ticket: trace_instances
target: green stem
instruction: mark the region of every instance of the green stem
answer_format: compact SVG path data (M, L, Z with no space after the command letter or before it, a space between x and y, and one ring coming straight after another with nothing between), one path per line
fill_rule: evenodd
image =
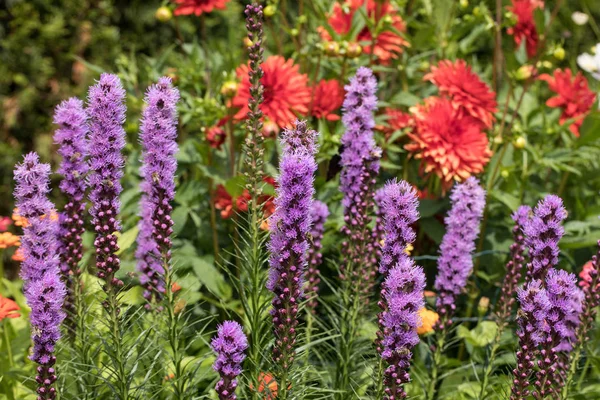
M446 329L443 329L441 332L437 333L436 343L436 347L433 356L433 360L431 368L431 378L428 389L427 394L427 400L433 400L437 399L437 390L439 370L441 366L441 361L443 349L445 342L446 333Z
M111 345L114 346L114 354L113 361L115 364L115 384L119 400L129 400L128 379L126 368L126 364L122 338L120 327L121 327L121 319L119 313L119 305L117 288L113 285L107 282L108 287L107 297L107 301L110 329L112 336L112 341Z
M166 299L167 319L169 343L172 353L174 369L173 385L172 384L174 399L185 399L186 382L185 373L183 365L183 353L181 350L181 330L179 327L179 317L175 310L176 306L176 296L172 289L173 283L173 272L169 264L169 255L165 253L161 255L163 262L163 267L165 271L165 283Z
M493 362L500 345L501 337L506 323L502 321L498 321L498 330L496 336L492 345L490 354L484 372L482 384L480 392L479 399L481 400L485 399L486 390L489 383L489 378L493 369Z
M14 366L12 351L9 335L8 330L8 320L3 321L3 328L4 340L6 348L9 366L12 369Z

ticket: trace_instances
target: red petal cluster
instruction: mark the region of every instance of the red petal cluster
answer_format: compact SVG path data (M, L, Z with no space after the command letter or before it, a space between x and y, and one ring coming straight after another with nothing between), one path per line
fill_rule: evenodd
M389 108L384 109L385 123L382 125L375 126L377 127L375 128L384 133L385 137L388 138L393 134L393 132L414 126L414 121L412 115L401 110L397 109Z
M575 120L569 127L572 133L579 138L579 129L583 122L584 117L588 114L596 100L595 94L589 89L587 80L581 73L577 73L574 77L570 69L555 69L553 76L546 74L540 75L539 79L548 82L550 89L557 95L547 100L546 105L550 107L558 107L563 109L560 121L561 125L570 120Z
M248 212L248 201L252 198L246 188L240 195L234 198L231 195L223 185L218 185L215 192L214 204L216 209L220 211L220 214L223 219L228 219L236 212ZM258 202L263 205L263 210L265 218L267 218L275 212L274 196L268 195L261 195ZM275 179L269 176L267 176L262 179L267 184L275 188L277 187Z
M215 9L225 9L227 3L231 0L172 0L178 5L174 12L174 15L190 15L194 14L199 17L202 13L207 13L211 12Z
M265 117L272 121L280 128L290 127L297 118L297 114L307 115L311 97L311 90L308 85L308 76L299 72L299 66L294 64L293 59L286 60L281 56L270 56L261 66L264 74L261 81L264 87L264 100L260 107ZM250 94L249 69L248 65L242 65L235 70L240 83L237 94L232 100L232 106L240 109L235 116L236 121L245 119L249 110L248 105Z
M222 118L217 124L207 129L205 135L206 135L206 139L210 147L217 149L220 149L222 145L226 139L226 133L223 127L227 121L227 118Z
M317 118L324 118L330 121L337 121L341 117L333 112L337 110L341 107L344 100L345 91L342 85L337 80L333 79L331 80L321 80L312 89L312 98L310 114L311 115Z
M539 38L533 15L535 9L537 8L544 9L544 2L540 0L512 0L512 5L506 8L515 15L517 19L517 21L515 25L507 30L508 34L513 36L516 46L520 46L523 40L525 40L527 53L529 57L533 57L537 52Z
M428 98L423 105L415 106L413 113L415 121L415 130L407 135L413 141L405 146L406 150L414 153L414 157L422 160L422 167L425 173L433 172L441 178L444 187L449 187L453 180L462 181L472 175L482 172L492 154L488 146L487 136L481 131L481 124L479 120L457 109L451 100L447 98Z
M406 32L406 26L403 20L398 14L396 8L391 4L389 0L382 1L370 0L346 0L342 2L336 2L328 18L328 22L333 31L340 35L344 35L350 32L353 19L358 10L366 4L366 10L369 18L374 20L377 25L382 18L387 17L391 19L391 27L398 32ZM373 53L382 63L386 64L392 59L396 58L403 52L403 48L409 46L408 42L396 32L389 30L382 32L378 35L373 46L373 37L368 27L364 27L358 34L356 41L368 43L363 48L365 53L369 54ZM329 41L333 39L326 29L321 27L319 31L323 40Z
M485 128L490 128L494 120L493 113L497 111L496 93L474 73L464 60L458 60L454 63L449 60L441 60L437 66L432 66L430 74L425 75L424 80L427 80L438 86L440 94L449 96L455 109L461 114L469 115L478 120Z

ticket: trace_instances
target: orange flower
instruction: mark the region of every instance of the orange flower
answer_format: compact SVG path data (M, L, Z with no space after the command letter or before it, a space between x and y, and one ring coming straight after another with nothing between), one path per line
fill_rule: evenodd
M344 99L345 91L341 84L337 80L333 79L331 80L321 80L317 85L312 88L312 103L310 114L317 118L324 118L330 121L336 121L340 119L340 116L333 113L341 107Z
M439 320L439 315L435 312L427 309L423 307L419 311L418 313L421 319L421 324L417 328L417 333L420 335L426 334L433 331L434 324Z
M595 94L589 89L587 80L579 71L574 78L571 69L556 69L553 76L546 74L540 75L539 79L548 83L551 90L557 95L547 100L546 105L554 108L558 107L564 109L559 121L561 125L574 118L574 122L568 127L577 138L580 134L579 129L582 124L585 117L590 111L596 100Z
M299 73L299 66L294 64L292 59L287 60L280 56L270 56L261 66L264 74L260 81L264 87L264 100L260 107L265 117L269 119L281 128L290 127L297 118L297 114L307 115L311 95L307 75ZM235 70L240 83L238 92L232 100L232 106L240 109L234 117L238 120L245 119L249 110L248 105L250 94L249 69L248 65L242 65Z
M6 318L17 318L21 316L18 312L20 309L16 302L10 299L2 297L0 294L0 322Z
M3 216L5 217L0 217L0 232L4 232L8 230L9 227L12 223L12 221L10 217L7 217Z
M333 9L328 18L328 22L332 30L339 35L346 35L351 31L353 19L366 2L366 9L368 17L374 20L375 24L379 24L384 17L389 19L392 30L386 30L378 34L373 47L373 37L371 32L368 27L364 27L358 34L356 40L365 43L363 48L365 53L369 54L373 53L383 64L388 64L390 60L398 57L409 44L398 32L402 33L406 31L406 26L402 18L398 15L395 7L391 5L389 0L382 1L370 0L346 0L341 3L339 2L334 3ZM319 32L324 41L329 41L333 40L326 28L320 27Z
M278 386L277 382L272 374L268 373L261 372L258 378L259 380L258 393L264 394L261 396L262 400L274 400L277 398L278 390ZM252 383L250 383L250 389L254 390L254 387ZM291 388L291 385L288 387Z
M497 111L496 93L474 73L464 60L458 60L454 63L449 60L441 60L437 66L432 66L430 73L424 76L424 80L428 80L437 86L441 94L450 96L453 105L461 114L465 113L480 121L486 128L490 128L494 119L493 113Z
M22 251L22 248L19 247L14 253L11 258L14 261L20 262L24 261L24 255Z
M544 2L540 0L512 0L512 5L506 8L515 15L517 19L517 21L515 25L507 30L507 34L514 36L514 41L517 47L521 45L522 41L525 40L527 53L529 57L534 57L537 52L539 38L535 23L533 14L536 8L544 9Z
M384 111L384 115L386 119L383 125L379 125L376 127L379 131L383 132L386 138L388 138L396 131L404 129L410 127L414 125L414 120L410 114L398 109L386 108Z
M15 246L18 247L20 246L20 237L9 232L1 232L0 235L0 249L6 249L6 248Z
M173 293L175 293L179 291L180 289L181 291L181 286L176 282L174 282L171 287L172 294Z
M481 173L491 157L492 153L488 146L488 138L481 130L481 125L477 120L456 110L450 100L443 98L428 98L424 104L414 108L415 128L408 136L413 142L406 145L405 149L414 154L415 158L422 160L422 166L425 173L433 172L440 177L445 188L451 186L453 180L461 181L467 179L470 175Z
M225 9L227 3L231 0L173 0L178 5L174 12L174 15L188 15L195 14L197 17L204 13L208 13L213 11L213 9Z
M28 223L26 218L20 216L18 212L18 208L15 208L13 211L12 218L14 222L15 226L22 227L26 227Z

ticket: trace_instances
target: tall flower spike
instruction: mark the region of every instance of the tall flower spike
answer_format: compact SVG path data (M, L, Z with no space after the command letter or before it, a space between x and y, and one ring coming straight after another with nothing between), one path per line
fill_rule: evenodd
M249 68L250 94L248 118L246 122L247 136L245 142L246 163L247 165L246 177L247 183L246 187L249 191L253 201L252 207L258 207L258 204L254 204L261 193L261 187L263 175L264 151L263 145L264 139L262 134L263 124L262 120L263 114L260 107L264 99L264 88L261 82L263 75L261 67L263 60L263 30L262 26L263 18L263 7L257 3L253 3L246 6L245 12L246 18L246 26L248 33L248 38L252 44L249 49Z
M418 312L424 305L423 291L425 287L425 275L423 269L415 264L408 256L403 255L395 266L390 270L384 282L385 300L388 309L383 312L383 320L384 333L381 345L382 349L381 355L388 365L384 372L384 400L391 400L404 399L406 395L402 385L410 380L409 371L412 348L418 344L419 338L417 331L420 321Z
M86 206L86 193L87 183L86 178L89 167L86 159L88 151L87 135L88 131L87 122L87 115L82 101L76 98L71 98L61 103L56 109L53 122L59 126L54 135L54 142L59 145L58 152L62 159L58 172L64 176L60 184L60 189L67 199L63 212L59 216L59 254L61 263L60 269L67 288L67 296L64 306L69 320L75 311L75 280L78 280L81 273L79 266L83 253L82 237L85 230L83 218ZM74 323L68 323L69 329L74 330Z
M120 181L123 175L124 160L121 152L125 145L125 132L122 125L125 120L125 113L126 109L124 105L125 92L118 77L111 74L102 74L98 83L90 88L88 99L88 115L90 119L89 157L90 161L90 174L88 182L91 189L90 199L92 203L90 212L96 236L94 243L96 250L96 261L97 275L106 282L104 289L108 292L112 286L121 287L123 282L114 277L120 266L120 259L116 253L118 249L116 233L120 232L121 227L119 218L120 204L119 196L122 190Z
M538 280L534 280L525 284L524 288L517 290L520 307L517 321L518 325L517 336L519 339L519 346L516 354L517 360L516 368L513 371L513 380L510 400L523 400L529 397L530 391L529 387L535 364L537 350L536 347L545 341L549 331L549 327L546 321L550 307L550 303L547 292L543 287L542 282Z
M369 304L369 298L377 281L376 278L379 267L378 263L382 255L382 247L385 237L384 224L382 214L382 199L385 188L381 188L374 193L374 204L375 206L373 210L375 219L364 254L364 267L362 270L363 281L360 288L362 297L365 304Z
M322 243L321 243L324 232L324 225L329 215L329 211L327 205L320 201L316 200L312 202L311 213L312 227L310 231L311 242L308 252L308 266L305 278L307 295L311 297L306 305L308 312L315 313L315 309L317 305L317 301L316 297L318 293L320 280L319 275L319 267L322 262L323 257L321 253Z
M370 279L371 274L368 270L370 263L364 261L364 252L370 241L368 227L370 220L369 213L373 206L373 188L379 168L380 149L376 147L373 135L373 129L375 125L373 114L377 107L377 99L376 95L377 83L372 71L365 67L360 67L355 75L345 87L346 95L343 105L343 114L342 121L346 129L342 139L343 150L341 154L341 161L342 171L340 177L340 189L344 195L342 202L344 209L344 218L345 224L341 231L348 237L342 245L345 258L342 273L342 278L356 279L360 291L370 284Z
M24 233L21 239L24 258L22 265L21 275L24 280L24 291L27 302L31 309L30 318L32 333L33 349L29 359L38 363L36 381L38 385L37 393L40 400L56 399L56 391L54 384L57 378L54 366L56 359L54 355L55 346L61 335L60 327L65 317L63 306L66 294L65 284L60 278L56 236L58 224L49 217L54 208L53 204L48 200L50 165L40 164L38 155L33 152L24 156L24 161L16 166L14 174L16 185L14 194L20 215L28 220L28 224L24 228Z
M315 146L309 142L299 145L285 141L298 135L288 131L281 137L283 152L279 167L280 175L278 179L279 184L275 201L276 208L269 224L272 228L269 245L270 257L270 268L267 288L274 293L272 313L275 337L274 361L282 367L284 379L294 359L295 351L297 316L299 301L303 294L303 276L307 261L307 253L309 248L308 235L312 225L311 216L312 199L314 192L313 181L317 166L314 157ZM281 382L282 390L288 384ZM310 135L314 138L314 133Z
M550 268L554 267L558 262L559 249L558 244L564 233L562 222L567 216L567 212L563 205L562 199L555 195L548 195L538 203L534 211L533 216L525 225L524 230L525 238L525 242L529 250L530 262L527 268L527 279L537 279L544 280Z
M437 306L440 319L436 327L441 330L452 324L451 319L456 307L455 300L463 292L473 268L472 254L475 249L475 241L479 234L480 228L480 223L485 205L485 192L476 178L470 177L465 182L455 186L450 196L452 207L445 219L446 231L440 246L440 256L438 260L438 273L435 283L435 287L438 292Z
M584 296L583 292L577 287L576 276L563 270L551 268L546 277L546 285L550 306L546 319L546 323L549 327L549 331L542 345L541 356L538 362L538 369L536 376L535 386L537 392L533 394L537 398L544 398L559 392L564 383L564 377L567 367L568 356L576 339L576 332L579 322Z
M145 288L144 296L148 301L160 299L165 290L164 277L165 272L164 265L168 266L171 255L171 240L173 221L171 217L172 208L171 204L175 194L175 175L177 164L175 156L178 150L177 141L177 103L179 99L179 91L173 87L170 78L164 77L147 90L145 99L146 107L142 115L140 140L142 147L142 166L140 172L143 180L140 187L142 192L140 230L136 255L139 270L142 274L140 279Z
M496 311L495 316L502 330L512 313L515 300L514 296L518 283L521 278L524 261L524 239L523 230L531 215L532 209L528 206L520 206L517 211L513 213L512 218L515 223L513 230L513 243L510 247L510 259L506 266L506 274L501 289L500 297L496 305Z
M236 378L242 373L242 363L246 357L245 352L248 347L248 342L241 326L236 321L225 321L218 327L217 334L212 340L211 346L217 357L213 365L214 370L219 373L221 378L217 383L215 388L220 400L233 400L237 399L235 392L238 383Z

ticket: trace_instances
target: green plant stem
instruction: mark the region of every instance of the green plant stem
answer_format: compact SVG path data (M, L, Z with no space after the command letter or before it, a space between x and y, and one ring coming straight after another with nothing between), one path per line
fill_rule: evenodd
M168 339L172 354L174 370L173 372L174 376L172 380L173 395L175 399L185 399L186 382L185 373L183 365L183 353L181 350L181 330L179 327L179 317L175 310L176 306L176 296L172 289L173 283L173 272L168 262L169 258L168 254L164 253L161 256L165 273L165 280L166 302L165 307L167 311L167 321Z
M251 376L254 383L254 387L258 388L260 383L259 380L261 360L261 327L263 320L263 316L261 312L261 294L263 290L260 277L263 272L261 269L259 243L260 239L258 210L257 199L258 201L257 190L253 190L251 202L251 220L250 218L251 239L250 243L251 247L251 259L252 267L250 281L251 279L251 287L249 292L251 309L249 317L251 322L251 343L250 354L253 368ZM258 390L252 391L252 398L259 399Z
M578 382L576 386L577 391L580 391L588 371L591 363L591 360L588 356L585 363L581 374L579 378Z
M79 395L84 396L83 399L91 399L96 398L96 380L95 376L92 372L93 366L95 365L94 361L90 355L91 349L91 341L89 340L86 319L87 314L86 309L86 305L81 276L74 276L74 302L76 313L76 337L74 345L77 356L81 365L85 370L82 380L82 385L80 388Z
M13 369L14 365L13 358L11 345L8 330L8 323L9 323L8 319L4 321L3 322L3 331L4 341L6 348L7 353L6 354L8 359L9 367Z
M312 314L311 310L307 310L306 317L306 331L305 338L306 348L304 356L306 365L309 365L310 359L310 349L312 337L313 322L314 318Z
M441 366L441 360L442 356L443 348L445 344L446 334L447 334L446 329L444 329L436 334L436 345L435 350L433 354L433 360L431 368L431 378L429 383L429 387L427 393L427 400L433 400L437 399L437 390L439 370Z
M480 400L484 400L488 384L489 384L489 378L493 369L493 362L500 345L500 342L502 334L507 324L503 321L498 321L498 330L491 348L490 354L485 368L479 398Z
M116 382L114 382L119 400L129 400L128 375L126 369L126 363L121 332L121 322L117 289L114 285L107 283L108 287L107 292L107 311L109 315L109 327L112 337L112 343L109 344L115 347L110 353L114 353L113 361L115 369L114 371Z

